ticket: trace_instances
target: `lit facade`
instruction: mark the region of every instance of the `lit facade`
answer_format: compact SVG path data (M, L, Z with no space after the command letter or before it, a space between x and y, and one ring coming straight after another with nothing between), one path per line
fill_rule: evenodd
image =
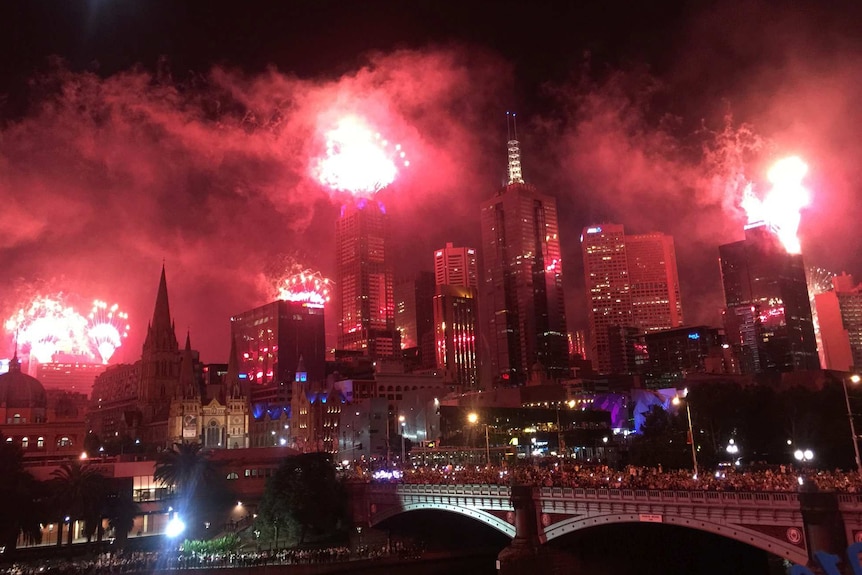
M467 247L455 247L450 241L445 247L434 252L434 280L436 285L445 285L464 286L478 289L479 285L478 261L475 249Z
M354 204L344 206L336 225L336 285L340 310L340 324L338 342L338 349L360 351L373 358L395 356L400 350L400 338L395 326L395 309L393 287L393 276L387 251L389 239L389 223L383 205L375 201L363 199Z
M36 377L47 390L62 390L89 395L92 390L95 378L106 370L107 365L99 363L71 362L38 363L36 369Z
M814 297L820 325L820 333L823 346L824 368L842 371L858 370L862 365L862 284L856 285L852 276L845 274L833 277L833 290L819 294Z
M676 328L683 324L683 318L675 251L672 237L658 233L626 235L624 225L609 223L584 228L581 238L588 306L588 319L590 331L590 353L600 373L612 373L615 367L609 338L616 328L634 328L641 333L648 333Z
M476 293L474 288L464 286L438 285L436 294L433 301L434 309L437 365L445 370L448 379L465 389L475 389L478 384L478 371L476 345L476 331L478 315Z
M512 139L509 143L509 182L495 197L481 204L481 221L484 273L480 290L480 301L484 334L482 350L487 369L483 369L483 374L490 379L484 386L503 384L526 384L534 365L539 364L555 380L569 375L568 349L565 306L562 284L562 267L556 201L522 180L518 142Z
M801 255L787 253L773 232L765 224L746 228L744 240L719 246L720 262L726 307L725 314L725 327L729 343L738 352L741 372L748 373L781 372L820 369L804 267Z

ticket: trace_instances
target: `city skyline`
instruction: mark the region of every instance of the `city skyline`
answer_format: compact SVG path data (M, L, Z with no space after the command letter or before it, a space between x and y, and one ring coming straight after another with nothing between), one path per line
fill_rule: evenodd
M179 331L187 329L206 360L225 361L229 345L230 316L270 301L268 276L274 263L286 259L334 278L332 225L343 199L317 184L309 171L321 152L321 135L344 113L358 114L409 152L411 166L377 198L391 208L399 274L431 269L430 252L447 242L479 247L479 206L503 181L506 165L505 110L517 110L524 156L524 178L557 200L569 331L586 327L586 304L576 231L594 221L619 221L634 233L662 232L675 238L687 324L719 325L722 302L716 247L742 238L745 217L738 205L745 182L763 190L767 163L795 153L809 162L813 203L802 213L801 246L807 263L860 276L859 243L853 224L861 215L853 199L860 177L853 166L862 145L846 126L854 125L858 44L850 32L859 10L775 11L760 3L747 4L738 14L728 4L699 9L680 1L647 16L635 9L618 19L596 7L525 10L505 3L490 17L477 8L446 12L420 25L426 5L388 15L376 6L360 22L407 22L377 37L359 32L337 46L318 41L306 52L292 39L265 37L268 53L255 52L235 34L228 34L225 47L195 43L193 8L177 11L177 29L163 32L155 22L167 5L71 8L59 31L39 30L25 43L17 32L5 40L17 56L0 69L0 155L4 229L10 230L0 248L0 263L11 280L0 301L4 318L36 293L92 294L121 304L133 329L111 362L131 362L143 341L152 293L149 279L164 259L170 274ZM35 5L7 20L31 31L55 13ZM272 26L290 16L308 24L305 39L323 31L321 15L272 11ZM490 29L522 12L523 39L540 39L532 46ZM332 6L322 19L338 28L357 14ZM667 37L643 30L643 21L680 33ZM238 30L259 21L245 14L237 23ZM575 34L562 33L574 21Z

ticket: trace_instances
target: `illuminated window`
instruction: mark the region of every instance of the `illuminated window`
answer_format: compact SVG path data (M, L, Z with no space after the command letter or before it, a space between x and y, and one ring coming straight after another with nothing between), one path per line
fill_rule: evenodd
M44 437L40 436L37 439L37 448L42 449L40 448L44 448Z
M72 442L70 438L67 436L62 436L57 442L57 446L60 447L68 447L72 446Z
M23 437L22 440L21 445L23 449L27 449L29 445L29 438L27 437Z

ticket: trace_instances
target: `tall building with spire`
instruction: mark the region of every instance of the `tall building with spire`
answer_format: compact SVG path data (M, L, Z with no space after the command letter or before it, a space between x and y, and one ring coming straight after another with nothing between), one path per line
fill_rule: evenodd
M737 352L741 369L745 373L779 372L820 369L804 265L801 254L789 254L768 225L759 224L745 228L745 239L718 247L726 307L724 314L728 342Z
M336 224L336 285L340 317L338 348L342 350L358 351L374 359L394 356L400 353L400 337L395 325L395 308L393 286L393 275L388 248L390 234L388 217L382 203L364 198L343 207Z
M680 289L673 237L659 233L627 235L623 225L610 223L586 227L581 235L590 337L590 356L600 373L611 373L619 370L618 366L627 362L614 350L627 347L617 345L621 333L647 334L676 328L683 325Z
M568 350L565 305L562 284L562 267L556 200L524 182L521 166L520 149L517 136L514 132L508 141L508 182L493 198L481 204L481 221L484 275L480 291L480 300L483 329L482 351L486 365L482 370L486 387L511 384L525 384L538 366L554 380L569 375Z

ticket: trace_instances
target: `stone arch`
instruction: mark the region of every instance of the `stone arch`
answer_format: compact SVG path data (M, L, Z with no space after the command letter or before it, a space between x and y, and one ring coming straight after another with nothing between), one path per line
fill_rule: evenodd
M385 520L400 514L417 510L434 510L445 511L459 514L474 519L491 527L509 537L514 538L515 534L515 526L500 518L483 510L458 506L444 503L408 503L393 509L385 510L370 517L370 525L373 526Z
M804 565L808 563L808 557L805 547L771 537L752 529L736 525L723 524L692 517L675 516L664 513L661 524L680 526L707 532L738 541L768 552L798 564ZM597 526L624 523L641 523L639 514L609 514L590 517L583 516L570 518L549 526L540 537L542 544L570 533ZM801 535L803 530L801 524L798 528Z

